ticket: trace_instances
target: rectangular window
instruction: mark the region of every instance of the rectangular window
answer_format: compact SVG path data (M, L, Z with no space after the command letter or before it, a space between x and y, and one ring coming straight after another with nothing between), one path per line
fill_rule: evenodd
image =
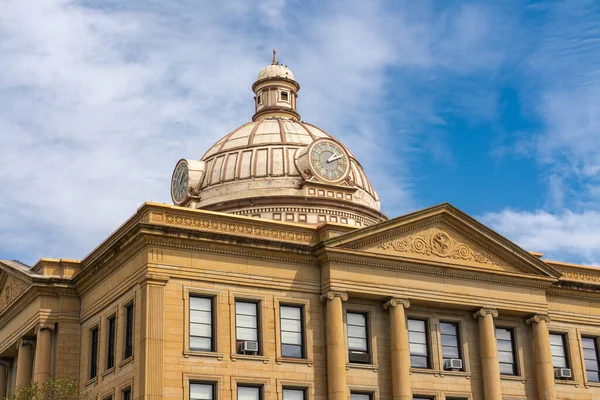
M282 357L304 358L305 355L304 348L304 334L302 313L303 309L301 306L290 306L280 305L280 322L281 344L281 351Z
M287 92L283 91L282 93L281 91L281 100L284 101L289 101L289 92Z
M351 393L351 400L372 400L372 394L368 393Z
M124 359L130 358L133 354L133 344L134 322L134 306L133 302L126 305L125 315L126 319L125 330L125 334Z
M248 302L236 301L235 305L236 319L236 338L237 352L242 354L251 353L257 354L260 353L258 318L258 303Z
M432 396L428 396L416 395L414 397L413 395L413 400L433 400L436 398Z
M237 391L237 400L261 400L262 396L262 391L260 387L250 386L238 386Z
M412 368L430 368L429 360L427 330L427 324L425 320L408 319L408 327L409 341L411 365Z
M461 349L460 349L459 326L457 323L440 322L440 328L442 351L442 357L444 361L454 359L462 359ZM443 368L446 368L445 364Z
M346 316L347 318L347 333L349 357L349 361L352 363L370 363L368 336L367 314L365 313L347 312Z
M582 337L582 344L584 355L584 359L586 371L587 380L591 382L600 382L600 368L598 360L598 355L597 338L587 337Z
M190 400L213 400L215 396L214 395L215 385L208 383L190 383Z
M499 363L500 363L500 373L504 375L517 375L516 357L514 343L514 332L512 329L500 328L495 329L497 343Z
M108 325L107 348L107 361L106 368L109 369L114 367L115 363L115 350L116 328L116 316L112 316L107 319Z
M122 400L131 400L132 396L132 392L131 388L127 388L122 391Z
M550 333L550 339L551 351L553 366L555 368L569 368L569 361L567 356L566 335L560 334Z
M91 329L90 334L91 349L90 360L90 379L94 379L97 375L98 353L98 335L99 331L97 326L96 328Z
M283 388L283 400L306 400L306 389L305 389Z
M190 333L190 349L194 350L209 351L209 352L214 351L213 328L213 314L212 310L213 304L213 299L204 297L190 296L189 302L190 306L190 325L189 329Z

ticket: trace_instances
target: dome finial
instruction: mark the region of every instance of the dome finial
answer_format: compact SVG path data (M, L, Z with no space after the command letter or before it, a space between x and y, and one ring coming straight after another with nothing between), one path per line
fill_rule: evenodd
M273 59L272 64L275 65L277 64L276 57L276 48L274 48L273 51Z

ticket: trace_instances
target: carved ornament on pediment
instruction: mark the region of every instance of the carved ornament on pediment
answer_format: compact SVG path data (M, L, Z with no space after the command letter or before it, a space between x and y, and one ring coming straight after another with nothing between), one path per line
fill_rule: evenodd
M312 235L289 230L270 228L248 224L235 223L208 219L182 216L167 214L165 220L168 224L192 227L227 233L235 233L254 236L257 237L284 240L307 244L313 241Z
M7 283L4 289L0 295L0 311L2 311L10 305L19 295L25 291L26 285L22 282L17 281L13 281Z
M576 280L589 282L600 283L600 276L583 273L567 271L561 271L562 274L564 278L566 278Z
M468 261L484 264L498 265L492 256L475 250L467 244L454 239L447 233L438 229L433 229L428 231L422 232L403 238L386 241L379 244L378 247L385 250L391 249L401 253L416 254Z

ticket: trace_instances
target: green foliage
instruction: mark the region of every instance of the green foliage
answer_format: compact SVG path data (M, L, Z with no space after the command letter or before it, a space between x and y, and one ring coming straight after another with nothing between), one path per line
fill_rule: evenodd
M78 400L78 386L76 380L70 377L68 378L60 378L56 380L47 380L45 383L41 384L32 381L29 385L13 390L11 392L7 399L10 400Z

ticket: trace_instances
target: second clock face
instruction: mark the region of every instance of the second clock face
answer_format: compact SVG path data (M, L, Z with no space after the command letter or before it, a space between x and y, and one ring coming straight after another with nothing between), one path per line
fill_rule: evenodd
M315 174L327 181L339 181L345 177L349 170L349 162L347 153L339 144L331 140L320 140L314 143L310 151L309 157L311 166Z
M187 194L189 177L188 166L186 162L182 161L176 166L173 174L171 188L172 197L175 203L180 203L185 199Z

